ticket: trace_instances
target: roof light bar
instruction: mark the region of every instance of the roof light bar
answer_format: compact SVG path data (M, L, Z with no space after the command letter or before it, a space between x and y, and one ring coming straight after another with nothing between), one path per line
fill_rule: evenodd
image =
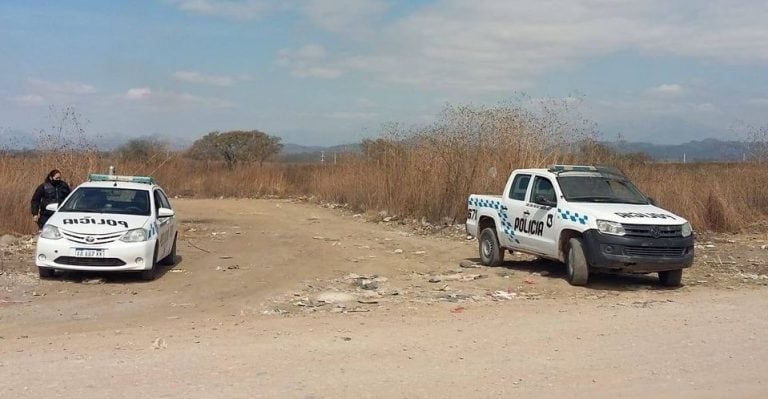
M553 173L558 174L566 172L591 172L600 173L606 175L612 175L626 178L621 170L615 167L609 166L576 165L551 165L548 167L548 171Z
M154 184L155 182L153 178L148 176L132 176L118 175L96 174L88 174L88 181L92 182L97 181L101 181L128 182L146 184Z

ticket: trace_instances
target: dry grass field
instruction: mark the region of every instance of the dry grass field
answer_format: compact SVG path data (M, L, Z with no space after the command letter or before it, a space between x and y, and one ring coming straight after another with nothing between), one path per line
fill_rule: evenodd
M41 135L40 151L23 154L0 150L0 180L5 186L0 192L0 233L31 233L35 228L29 209L30 196L49 170L58 168L73 188L93 172L105 172L112 164L119 174L153 175L171 196L189 198L254 198L303 196L346 205L357 211L387 211L389 215L441 223L463 223L466 211L466 198L471 193L500 193L510 172L516 168L544 167L554 163L600 164L617 166L661 206L687 218L698 231L735 232L747 229L764 231L768 214L768 201L764 192L768 182L764 156L756 156L749 162L728 164L720 163L669 164L651 162L644 154L620 154L596 142L596 127L578 115L571 102L540 103L533 109L517 104L503 104L491 107L465 106L447 106L432 125L408 129L397 125L383 127L381 139L363 141L363 154L340 154L332 165L242 162L229 169L222 160L198 160L162 148L141 157L132 157L125 154L97 152L84 138L84 131L75 116L66 113L53 134Z
M308 196L318 200L344 204L357 211L386 211L391 215L440 223L462 223L466 208L466 199L469 193L500 193L510 171L520 167L542 167L551 162L594 162L620 166L644 193L655 198L661 206L689 219L697 231L733 232L764 229L768 211L768 200L765 194L768 178L764 165L753 163L725 164L672 164L638 163L615 160L591 159L575 160L554 156L542 161L527 158L506 160L499 154L477 153L473 150L443 148L444 152L417 145L412 148L386 149L379 157L353 156L344 157L335 165L243 164L230 171L222 163L189 160L174 152L156 160L120 162L92 153L76 153L24 156L0 154L0 179L5 187L0 193L0 233L28 234L34 231L35 226L30 215L29 204L32 193L50 169L58 168L72 187L82 182L89 172L105 172L113 163L121 174L150 174L160 181L171 196L189 198L250 198Z

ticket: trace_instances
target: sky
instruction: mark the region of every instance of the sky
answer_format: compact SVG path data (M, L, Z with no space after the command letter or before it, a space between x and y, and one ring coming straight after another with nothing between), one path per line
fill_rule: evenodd
M603 138L671 144L707 138L744 139L751 127L768 125L768 2L736 0L414 0L217 0L55 1L3 0L0 4L0 134L38 134L55 125L63 109L75 109L86 133L114 140L149 136L191 141L211 131L260 130L298 145L336 145L379 136L385 123L418 126L433 123L447 104L493 105L521 98L578 98L579 112L594 123Z

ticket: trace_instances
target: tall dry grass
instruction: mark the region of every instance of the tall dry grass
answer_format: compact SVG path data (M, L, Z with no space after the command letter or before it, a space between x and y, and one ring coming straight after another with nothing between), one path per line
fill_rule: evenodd
M29 202L33 191L50 169L59 168L73 187L83 181L89 172L105 172L109 165L116 165L118 174L153 175L171 196L215 198L219 197L312 196L326 201L344 203L359 211L387 211L405 218L462 223L466 214L466 198L471 193L501 193L510 172L517 168L543 167L553 163L598 163L618 166L647 194L655 198L660 205L690 220L696 230L733 231L755 227L768 229L768 201L765 190L768 185L768 176L764 163L714 164L657 164L638 154L618 154L592 141L595 129L573 113L569 102L547 102L534 109L513 105L490 107L459 106L447 107L435 124L414 128L389 126L385 138L364 141L363 154L342 154L334 165L241 164L230 171L223 162L190 160L179 153L165 152L143 161L115 158L93 151L50 151L35 155L0 153L0 179L6 186L0 193L0 233L30 233L36 230L29 211Z

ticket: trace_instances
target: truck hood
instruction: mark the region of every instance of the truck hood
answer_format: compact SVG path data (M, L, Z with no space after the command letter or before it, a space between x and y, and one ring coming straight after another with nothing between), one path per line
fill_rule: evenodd
M60 212L56 212L50 218L47 223L58 227L64 230L76 233L100 235L121 232L137 228L144 227L150 217L149 216L96 213Z
M668 211L652 205L621 204L611 203L567 203L567 209L572 213L576 212L583 215L587 215L591 218L612 221L621 223L632 224L661 225L680 225L687 222L687 220Z

